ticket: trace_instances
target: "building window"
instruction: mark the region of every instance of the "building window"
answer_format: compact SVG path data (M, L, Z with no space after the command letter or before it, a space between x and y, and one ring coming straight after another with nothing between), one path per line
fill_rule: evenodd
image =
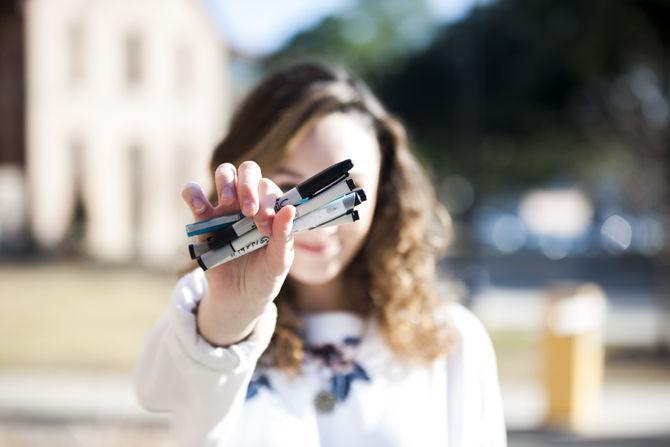
M84 241L88 222L88 218L84 192L85 190L84 178L86 166L85 165L85 146L83 138L78 135L72 137L69 144L70 160L72 171L72 183L73 205L71 212L71 216L70 227L63 241L62 247L64 252L70 255L76 256L84 254Z
M194 66L194 56L193 47L186 42L183 41L178 43L175 49L175 89L178 94L184 94L191 90L194 82L193 76L195 67Z
M141 146L137 144L132 144L128 150L129 173L130 195L129 201L130 207L130 222L131 226L132 242L134 249L134 256L139 256L141 251L143 216L143 200L145 196L144 177L143 175L144 163L143 151Z
M127 87L132 88L139 86L143 80L144 72L143 61L144 63L144 45L142 37L138 32L134 31L126 34L124 42L125 74L124 72L125 83Z
M67 29L66 34L67 56L67 75L69 84L75 86L81 83L85 75L85 70L84 55L85 51L84 34L83 26L79 23L72 23Z
M184 214L185 210L188 210L187 206L181 197L181 191L187 182L196 180L194 165L194 156L188 145L182 142L177 144L174 151L174 155L172 167L172 179L174 179L174 194L175 214L178 216Z

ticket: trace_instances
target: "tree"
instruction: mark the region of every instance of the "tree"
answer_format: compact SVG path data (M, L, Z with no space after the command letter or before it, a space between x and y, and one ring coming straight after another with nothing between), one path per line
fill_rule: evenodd
M271 71L278 66L302 59L307 59L342 64L371 83L383 78L406 57L429 43L436 24L424 0L361 0L355 7L338 16L327 17L313 28L300 33L290 40L285 47L262 61L266 71Z

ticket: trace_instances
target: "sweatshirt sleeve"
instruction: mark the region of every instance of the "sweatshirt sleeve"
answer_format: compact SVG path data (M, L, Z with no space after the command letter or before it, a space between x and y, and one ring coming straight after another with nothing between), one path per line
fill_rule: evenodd
M459 339L455 351L450 355L448 371L449 393L449 419L454 428L450 430L450 445L464 445L482 447L505 447L507 443L502 400L498 376L497 360L492 342L485 328L476 316L459 304L450 303L452 323L457 331Z
M233 345L224 348L211 345L199 335L196 325L196 309L206 292L207 284L202 268L197 268L180 279L172 294L169 306L145 337L143 348L134 372L134 386L136 395L141 405L150 411L171 413L172 424L179 446L222 446L229 439L238 421L244 402L247 388L259 357L268 346L276 325L277 310L274 303L269 303L249 337Z

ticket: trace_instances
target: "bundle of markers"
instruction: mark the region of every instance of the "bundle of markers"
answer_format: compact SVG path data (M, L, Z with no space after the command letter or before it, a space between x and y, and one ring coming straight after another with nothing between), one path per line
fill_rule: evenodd
M296 209L292 232L328 227L357 221L359 217L354 207L366 200L365 192L356 186L348 176L353 163L348 159L329 167L288 191L276 200L275 211L287 205L294 205ZM269 243L269 238L260 234L251 217L246 217L241 213L222 216L186 225L186 232L189 237L212 233L204 242L189 244L189 251L191 258L196 260L203 270L210 269L261 248Z

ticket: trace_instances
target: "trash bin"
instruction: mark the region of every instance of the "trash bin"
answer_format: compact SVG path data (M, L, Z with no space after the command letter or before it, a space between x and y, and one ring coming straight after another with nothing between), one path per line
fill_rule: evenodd
M556 283L549 287L547 293L547 304L543 329L543 342L544 352L543 359L544 385L547 402L546 424L548 428L578 432L587 430L598 412L602 387L604 367L604 345L603 338L606 309L606 296L601 287L594 283Z

